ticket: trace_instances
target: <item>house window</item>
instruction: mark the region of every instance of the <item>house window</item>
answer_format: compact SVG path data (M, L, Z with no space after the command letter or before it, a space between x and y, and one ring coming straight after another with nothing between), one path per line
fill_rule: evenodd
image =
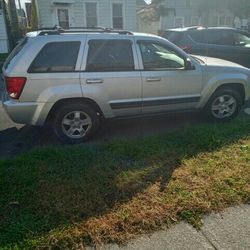
M112 5L112 12L113 24L113 28L118 29L123 29L123 7L122 3L115 3L113 4Z
M86 3L86 21L87 27L93 27L97 26L98 21L97 20L97 4L95 3Z
M61 8L57 9L58 22L59 26L65 29L69 29L69 10L67 9L66 9Z

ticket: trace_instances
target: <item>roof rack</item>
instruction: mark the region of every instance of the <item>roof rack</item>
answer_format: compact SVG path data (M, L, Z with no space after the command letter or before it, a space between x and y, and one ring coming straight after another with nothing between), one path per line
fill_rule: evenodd
M111 28L107 28L99 26L91 27L70 27L70 29L63 29L63 28L59 26L56 26L52 27L48 27L39 29L39 36L54 35L59 35L65 33L92 33L90 32L97 33L95 32L104 33L115 33L123 35L132 35L134 34L130 31L122 30L116 30Z

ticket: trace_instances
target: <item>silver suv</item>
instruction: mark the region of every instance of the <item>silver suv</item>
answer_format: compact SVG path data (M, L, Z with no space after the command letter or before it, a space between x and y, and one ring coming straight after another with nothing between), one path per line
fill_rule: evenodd
M194 56L189 55L173 44L162 38L152 35L102 29L90 30L86 29L76 30L44 30L28 33L26 37L14 50L4 64L3 71L6 88L3 99L3 106L14 122L41 126L47 123L51 124L57 136L68 143L78 143L89 139L99 127L102 118L109 118L135 116L149 114L198 110L203 110L210 117L219 121L227 121L237 116L244 102L250 98L250 71L240 65L219 59Z

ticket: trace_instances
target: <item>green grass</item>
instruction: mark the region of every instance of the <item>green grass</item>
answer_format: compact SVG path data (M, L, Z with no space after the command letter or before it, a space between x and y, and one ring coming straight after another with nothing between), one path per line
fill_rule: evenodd
M151 232L157 229L168 226L181 220L187 221L197 227L201 226L201 216L212 211L219 211L231 205L250 201L250 120L245 119L226 124L213 124L194 126L175 131L164 135L126 140L122 139L102 144L59 147L48 147L34 150L12 159L0 160L0 249L67 249L78 249L82 246L88 244L96 245L101 243L114 242L122 243L142 233Z

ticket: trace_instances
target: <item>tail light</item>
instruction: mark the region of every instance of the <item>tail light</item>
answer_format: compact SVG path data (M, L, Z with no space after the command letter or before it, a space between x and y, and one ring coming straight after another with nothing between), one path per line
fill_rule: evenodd
M180 48L186 52L190 52L192 49L192 45L184 45L180 47Z
M27 80L27 78L23 77L5 77L6 88L8 93L11 98L15 99L19 99L20 96L22 92L24 87Z

